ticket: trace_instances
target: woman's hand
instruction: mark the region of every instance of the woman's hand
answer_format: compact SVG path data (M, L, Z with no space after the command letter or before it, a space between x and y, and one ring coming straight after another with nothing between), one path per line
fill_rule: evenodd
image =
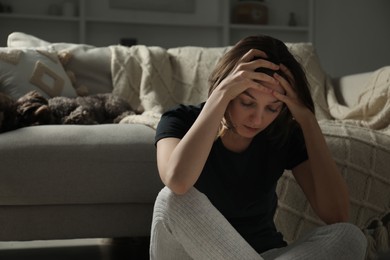
M278 80L264 73L255 72L256 69L261 67L264 68L268 68L272 70L278 70L280 66L266 60L267 56L265 52L255 49L251 49L238 61L236 65L228 76L223 80L221 82L216 89L215 93L222 91L229 101L233 99L243 92L249 88L256 88L261 90L267 93L270 93L270 89L267 88L262 85L261 82L267 82L273 84L278 83Z
M285 91L285 94L282 94L276 91L273 91L273 95L279 100L285 103L290 111L295 120L299 123L303 122L304 119L308 118L308 116L315 116L301 101L298 96L294 87L295 81L293 76L289 69L285 66L282 63L279 67L282 72L287 76L289 80L287 80L281 76L277 73L274 73L274 77L279 83Z

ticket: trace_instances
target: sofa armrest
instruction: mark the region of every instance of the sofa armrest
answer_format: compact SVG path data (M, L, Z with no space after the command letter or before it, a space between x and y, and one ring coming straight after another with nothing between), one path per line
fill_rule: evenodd
M335 94L338 101L342 104L350 107L357 103L360 95L364 90L369 80L373 73L374 72L364 72L366 73L361 73L348 75L333 79L332 81L334 88Z

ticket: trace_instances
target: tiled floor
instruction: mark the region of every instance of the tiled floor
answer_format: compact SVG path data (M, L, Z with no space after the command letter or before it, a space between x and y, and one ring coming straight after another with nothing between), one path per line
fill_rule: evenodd
M43 241L21 242L0 242L0 260L26 260L30 259L49 260L120 260L124 259L129 260L144 260L149 259L148 250L148 238L139 238L137 239L127 239L114 244L105 239L90 239L57 241Z

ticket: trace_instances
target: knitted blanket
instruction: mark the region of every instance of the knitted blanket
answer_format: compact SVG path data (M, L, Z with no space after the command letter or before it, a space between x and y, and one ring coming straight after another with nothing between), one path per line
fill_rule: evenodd
M338 166L349 187L351 205L350 216L350 221L365 231L367 237L375 242L375 247L371 243L369 252L371 258L380 250L386 250L390 248L389 240L381 238L375 230L381 226L372 226L373 222L382 220L390 211L390 137L386 134L368 128L330 120L322 120L320 124L328 145ZM285 239L289 242L293 241L303 233L314 227L324 224L313 212L303 193L290 172L286 171L278 183L277 192L279 196L279 205L275 217L276 224L285 236ZM386 227L386 236L390 235ZM390 220L386 223L390 228ZM332 186L328 190L332 193Z
M212 48L186 47L166 49L159 47L150 47L138 45L133 47L115 46L111 46L112 58L112 63L113 93L127 99L133 107L144 112L140 115L134 115L124 118L120 123L140 123L145 124L155 129L162 113L177 104L197 104L206 100L208 92L208 78L211 71L214 67L221 56L227 51L228 47L224 48Z

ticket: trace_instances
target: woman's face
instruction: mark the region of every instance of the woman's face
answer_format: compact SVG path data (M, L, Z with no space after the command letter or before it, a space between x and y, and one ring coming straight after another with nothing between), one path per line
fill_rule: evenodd
M233 127L236 134L246 139L251 139L263 130L273 122L279 114L283 107L283 103L275 98L272 94L265 93L260 90L259 91L251 87L231 101L228 107L226 116ZM284 94L285 92L283 88L279 85L275 84L263 83L264 86L273 90Z

